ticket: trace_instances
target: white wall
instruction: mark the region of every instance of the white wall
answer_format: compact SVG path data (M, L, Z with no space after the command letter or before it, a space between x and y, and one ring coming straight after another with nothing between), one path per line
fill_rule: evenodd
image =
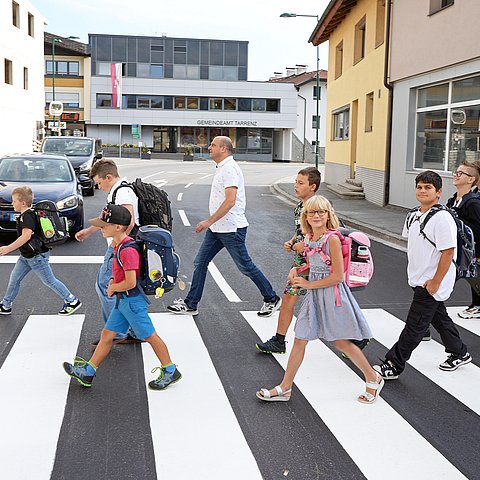
M20 29L14 26L12 20L12 2L8 0L0 0L0 154L32 151L32 140L36 138L36 121L43 122L45 101L44 90L44 26L45 18L28 0L16 0L20 7ZM13 80L13 85L5 83L4 59L12 60ZM34 14L34 37L28 36L28 13ZM28 68L28 90L24 90L24 67Z

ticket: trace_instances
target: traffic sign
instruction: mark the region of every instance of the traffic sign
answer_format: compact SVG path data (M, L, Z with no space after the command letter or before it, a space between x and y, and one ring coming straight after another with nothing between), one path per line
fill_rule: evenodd
M63 112L63 103L58 101L51 101L49 105L49 111L50 115L55 116L61 116Z

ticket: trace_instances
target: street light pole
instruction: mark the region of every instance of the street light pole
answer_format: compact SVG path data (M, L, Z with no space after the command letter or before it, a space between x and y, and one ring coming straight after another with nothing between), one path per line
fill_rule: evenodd
M63 43L62 42L62 40L57 38L52 38L52 101L55 102L55 75L56 71L55 60L55 42ZM54 118L54 127L56 127L56 123L57 123ZM57 135L59 135L59 131L57 131Z
M316 57L317 55L316 64L316 107L315 136L315 165L318 170L319 162L319 143L318 139L319 135L319 44L316 47ZM283 13L279 16L283 18L304 17L309 17L316 18L318 23L319 19L319 15L307 15L292 13Z

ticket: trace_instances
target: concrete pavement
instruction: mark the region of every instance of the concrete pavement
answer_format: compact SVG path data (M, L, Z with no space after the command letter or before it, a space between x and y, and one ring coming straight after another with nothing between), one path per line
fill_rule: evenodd
M332 204L339 218L349 227L360 230L367 234L374 239L390 244L399 249L406 250L407 241L401 235L403 226L408 209L390 206L382 207L373 204L365 200L353 199L344 199L329 191L323 181L318 193L327 198ZM294 186L295 176L283 178L272 184L271 189L292 203L292 205L299 202L294 193Z

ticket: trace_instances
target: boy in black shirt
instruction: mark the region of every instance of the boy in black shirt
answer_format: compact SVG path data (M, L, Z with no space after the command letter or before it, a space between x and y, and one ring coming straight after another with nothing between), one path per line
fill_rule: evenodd
M66 286L55 277L49 264L49 249L45 246L36 232L36 214L31 208L33 201L33 192L28 186L15 188L12 193L12 203L15 211L20 213L16 221L17 234L18 238L9 245L0 247L0 257L18 249L21 255L11 273L6 292L0 306L0 314L7 315L11 314L12 304L19 292L21 282L28 273L33 270L43 283L51 289L65 301L59 315L71 315L80 308L81 302L68 290Z

